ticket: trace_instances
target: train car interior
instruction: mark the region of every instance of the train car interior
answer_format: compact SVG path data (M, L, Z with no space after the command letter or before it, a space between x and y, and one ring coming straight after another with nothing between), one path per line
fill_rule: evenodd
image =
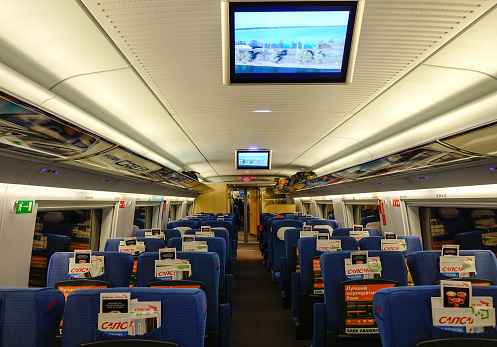
M497 291L497 0L21 0L0 2L0 347L158 346L207 347L283 346L288 347L363 346L403 347L430 346L497 346L497 333L494 303Z

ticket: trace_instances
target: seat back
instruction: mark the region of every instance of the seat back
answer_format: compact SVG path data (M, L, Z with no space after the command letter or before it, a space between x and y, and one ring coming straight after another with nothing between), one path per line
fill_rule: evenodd
M281 267L280 258L285 257L286 253L285 248L285 243L284 239L285 235L285 230L297 228L301 229L303 225L303 221L291 220L277 220L272 222L272 230L273 250L272 255L274 260L273 263L273 271L277 272L281 271Z
M454 235L454 241L460 245L460 250L476 250L474 249L490 250L495 253L497 252L497 246L493 245L487 245L483 244L482 234L488 233L488 230L480 230L476 231L462 232Z
M228 232L231 238L233 239L233 235L234 231L233 223L230 221L226 221L228 220L222 221L212 220L210 221L208 220L201 223L201 226L211 226L211 228L215 228L220 227L224 228L229 231Z
M227 256L228 258L233 256L232 253L232 247L229 247L230 243L230 239L228 231L225 229L216 228L212 229L211 227L211 231L214 232L215 237L219 237L224 239L226 244ZM196 231L194 230L186 230L184 235L195 235Z
M406 250L402 252L405 256L411 253L423 250L422 244L420 238L416 236L403 236L399 235L397 239L403 239L406 243ZM359 240L359 248L362 250L381 250L381 240L384 239L384 236L370 236Z
M207 241L208 251L218 253L220 264L219 289L221 293L226 293L226 283L225 279L227 258L226 257L226 244L223 238L219 237L196 237L195 240L198 241ZM168 247L176 248L177 252L182 251L182 238L173 238L169 240Z
M55 342L55 338L64 309L64 295L58 290L51 288L0 288L0 346L46 347L52 347Z
M144 242L145 246L145 251L151 251L149 252L157 251L161 248L163 248L166 246L166 242L164 240L157 238L138 238L137 236L137 241ZM125 238L107 238L104 250L107 251L119 252L119 246L121 241L124 241Z
M128 287L130 283L130 279L134 264L133 256L127 253L113 252L92 252L93 255L104 255L104 274L98 277L99 280L110 282L117 287ZM57 252L52 255L48 266L47 277L47 287L51 287L54 288L57 282L64 281L69 279L69 259L74 257L74 252Z
M339 327L340 315L339 306L340 308L340 286L341 282L349 280L345 273L344 260L350 257L351 251L340 251L338 252L327 252L322 254L320 258L321 272L323 276L324 290L324 300L326 307L326 330L337 332ZM368 251L368 256L373 257L379 257L381 262L382 268L381 279L384 279L397 281L399 286L407 286L407 269L405 263L405 259L401 252L389 251Z
M181 233L179 230L175 229L161 229L161 233L165 234L165 241L167 245L168 240L173 237L181 237ZM138 229L135 233L135 237L145 238L145 232L149 232L152 230L150 229Z
M167 229L172 229L186 227L193 229L195 229L199 227L197 222L195 221L183 220L180 220L176 221L171 221L167 223Z
M301 229L298 228L289 229L285 230L285 255L287 260L287 264L288 274L297 270L296 265L297 267L297 253L296 249L298 241L300 237L300 233ZM300 264L299 266L299 272L300 270Z
M441 251L423 251L411 253L407 257L407 263L415 286L416 285L431 285L440 280L449 279L450 278L440 273L440 260ZM475 256L476 274L475 278L490 280L497 284L497 260L494 254L488 250L460 250L459 255L462 256Z
M349 236L351 230L352 232L353 228L338 228L333 230L333 236ZM369 231L371 237L372 236L380 236L379 230L376 228L366 228L362 229L365 230Z
M313 219L309 221L306 223L313 226L313 228L319 228L322 226L330 226L334 231L334 229L338 229L339 225L337 221L336 220L324 219Z
M478 334L471 334L457 333L434 327L432 323L432 316L431 297L441 297L440 287L431 285L429 286L417 286L388 288L379 290L375 295L373 300L374 314L379 330L383 346L400 347L415 347L419 342L454 337L469 337L490 338L495 339L497 334L494 329L490 331ZM488 296L493 297L494 303L497 298L497 286L472 286L472 292L473 296ZM472 346L486 346L484 344L479 343ZM455 346L459 344L451 344L451 346Z
M106 335L98 330L98 314L100 310L100 293L109 293L127 292L131 293L131 299L137 299L141 301L161 301L161 325L156 331L152 332L157 340L173 342L183 346L195 347L203 345L206 325L206 307L207 303L205 293L198 289L140 288L134 288L87 289L73 291L68 297L64 314L62 343L64 347L78 347L84 343L97 341Z
M219 303L219 283L220 269L219 256L214 252L183 252L181 251L177 253L177 259L189 259L192 269L192 276L191 280L203 282L205 285L205 291L208 303L207 312L208 321L207 328L210 331L219 331L219 325L218 307ZM145 287L150 283L156 281L155 272L155 260L159 259L159 252L144 252L138 257L137 268L137 287ZM167 285L167 280L163 282Z
M316 250L316 237L309 237L305 238L298 239L298 248L300 260L300 287L302 293L310 293L310 286L309 288L311 273L311 258L319 256L325 252ZM337 240L341 240L342 250L357 251L357 244L355 239L351 237L347 236L342 236L334 237L334 236L329 239Z

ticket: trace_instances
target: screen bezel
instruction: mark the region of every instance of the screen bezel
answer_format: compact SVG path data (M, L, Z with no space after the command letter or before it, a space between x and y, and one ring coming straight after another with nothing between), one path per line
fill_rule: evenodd
M245 149L243 150L236 150L235 153L235 169L238 170L270 170L271 168L272 156L272 151L270 150L251 150ZM239 153L267 153L268 159L268 165L263 167L262 166L254 167L240 167L239 164Z
M235 84L351 84L355 62L364 5L364 1L331 1L327 0L306 2L302 1L263 2L251 2L222 0L223 64L223 85ZM337 10L349 10L350 14L342 63L342 71L338 73L261 73L235 74L235 62L232 58L235 52L234 23L234 13L244 9L252 11L280 11L331 10L330 8Z

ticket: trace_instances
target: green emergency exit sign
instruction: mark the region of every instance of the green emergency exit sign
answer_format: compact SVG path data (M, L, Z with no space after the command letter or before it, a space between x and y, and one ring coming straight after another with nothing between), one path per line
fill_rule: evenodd
M16 207L15 214L23 214L32 213L34 202L33 200L18 200L16 203Z

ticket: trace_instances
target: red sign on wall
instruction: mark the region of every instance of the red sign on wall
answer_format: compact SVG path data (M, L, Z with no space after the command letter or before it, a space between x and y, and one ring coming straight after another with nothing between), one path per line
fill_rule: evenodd
M124 201L119 201L119 208L125 208L126 202Z
M398 199L393 199L392 202L393 207L400 207L400 200Z
M387 225L386 220L386 219L385 215L382 215L382 222L385 227Z

